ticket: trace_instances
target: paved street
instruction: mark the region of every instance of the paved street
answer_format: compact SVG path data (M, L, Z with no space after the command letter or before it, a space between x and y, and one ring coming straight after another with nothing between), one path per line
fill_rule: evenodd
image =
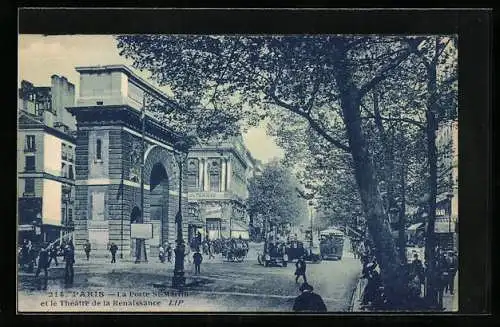
M75 279L73 287L65 289L62 282L63 276L62 266L51 268L47 291L38 290L33 274L20 273L19 282L19 311L26 311L155 311L290 311L295 297L299 294L298 287L294 280L295 264L290 264L286 267L265 267L258 264L256 257L256 248L261 246L253 244L246 261L242 263L224 262L220 257L210 260L205 256L200 276L194 276L194 266L187 262L185 266L187 285L184 294L171 294L175 291L169 288L173 274L173 264L161 264L155 257L147 263L136 264L129 262L119 262L111 264L101 259L94 259L89 262L79 260L75 266ZM342 261L324 261L318 264L308 264L307 271L308 280L323 298L329 311L347 311L360 269L359 261L346 251ZM152 302L136 304L126 305L131 300ZM101 292L104 294L84 294L80 292ZM109 305L104 305L103 299L110 301ZM102 301L93 305L92 300ZM87 303L75 300L90 300ZM134 296L130 296L130 291L135 292ZM122 291L128 295L122 297ZM61 297L57 292L64 292ZM50 306L50 299L55 301ZM74 302L63 302L70 299ZM345 249L350 249L347 243ZM46 299L49 303L45 306Z

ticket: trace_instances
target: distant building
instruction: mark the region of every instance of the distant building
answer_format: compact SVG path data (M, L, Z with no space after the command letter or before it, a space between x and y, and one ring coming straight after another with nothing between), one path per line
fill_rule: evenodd
M442 245L451 248L456 248L458 244L457 240L458 208L458 121L452 121L439 126L436 136L436 145L438 153L438 189L436 202L436 226L435 231Z
M66 106L74 105L75 97L75 87L66 78L53 75L51 79L51 86L38 87L27 81L22 81L18 99L18 134L17 163L18 185L18 221L19 241L29 239L35 242L42 240L50 242L59 238L63 234L71 231L73 224L73 216L75 169L75 119L66 111Z
M244 145L242 137L238 136L221 143L209 143L190 149L188 164L188 195L190 210L197 219L190 224L189 233L190 239L197 231L205 238L214 239L235 237L249 238L249 217L247 212L246 203L248 196L248 179L262 170L260 162L254 159Z

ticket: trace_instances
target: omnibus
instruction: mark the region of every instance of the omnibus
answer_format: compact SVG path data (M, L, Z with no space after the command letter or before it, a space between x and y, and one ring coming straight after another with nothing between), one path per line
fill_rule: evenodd
M339 230L334 228L330 228L322 231L320 231L320 254L322 259L326 259L341 260L342 258L344 242L344 233Z

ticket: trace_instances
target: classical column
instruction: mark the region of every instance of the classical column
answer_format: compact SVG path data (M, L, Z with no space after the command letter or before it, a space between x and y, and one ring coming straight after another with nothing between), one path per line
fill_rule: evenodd
M199 167L198 168L198 183L197 187L198 187L200 191L203 191L204 179L203 175L204 163L203 165L204 159L199 159L198 162Z
M225 158L221 158L221 180L220 184L221 186L220 188L221 192L225 192L226 188L225 182L226 176L226 160Z
M204 179L204 191L209 191L209 182L208 167L209 161L207 157L204 161L204 168L203 172L204 176L203 181Z
M232 169L231 160L229 159L227 159L227 166L226 170L227 178L226 177L227 184L226 189L231 189L231 183Z

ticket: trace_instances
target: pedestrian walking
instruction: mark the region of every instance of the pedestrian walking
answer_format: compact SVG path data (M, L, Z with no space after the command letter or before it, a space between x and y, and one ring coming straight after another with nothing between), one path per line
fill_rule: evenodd
M36 272L35 277L37 279L39 286L45 290L47 289L48 278L49 256L48 250L45 248L45 244L42 244L42 247L39 253L38 263ZM41 270L43 270L44 274L43 282L42 284L38 278L40 274Z
M377 264L373 262L367 265L367 277L368 281L364 291L364 295L362 303L365 305L369 303L373 304L379 302L381 296L380 289L382 285L380 275L377 269Z
M195 267L195 274L199 274L200 272L200 267L203 259L202 254L198 251L200 250L196 250L196 251L193 255L193 260Z
M320 295L313 292L314 288L306 282L305 282L300 286L299 290L301 293L295 300L293 307L293 311L298 312L326 312L327 310L326 306L323 300Z
M65 270L64 277L66 286L67 285L72 285L74 280L74 270L73 266L75 262L74 253L74 248L72 244L71 243L66 245L64 250Z
M58 266L58 262L57 258L58 254L58 251L55 245L54 244L50 246L48 250L49 259L48 260L48 268L53 259L54 261L56 266Z
M446 283L446 287L445 290L449 292L452 296L454 293L454 282L455 278L458 268L458 259L454 251L449 251L447 257L446 256L447 261L448 279Z
M165 261L165 250L163 246L161 245L159 245L159 252L158 256L161 263L164 263Z
M89 260L91 249L91 245L89 241L90 240L86 240L86 241L84 245L84 249L86 256L87 261Z
M208 249L209 259L213 259L215 258L214 254L214 250L213 241L208 241Z
M437 304L439 309L443 309L443 299L444 291L448 282L449 278L448 266L443 250L439 247L438 254L436 260L434 271L431 276L434 278L434 287L437 293Z
M111 245L109 251L110 251L112 256L111 263L116 263L116 253L118 249L117 245L115 243L111 243Z
M168 262L171 263L172 257L172 250L173 252L171 244L169 243L166 248L167 258Z
M295 282L298 283L299 276L300 277L302 277L304 283L307 283L306 272L306 264L304 260L304 256L300 256L296 263L296 267L295 276L296 274Z

